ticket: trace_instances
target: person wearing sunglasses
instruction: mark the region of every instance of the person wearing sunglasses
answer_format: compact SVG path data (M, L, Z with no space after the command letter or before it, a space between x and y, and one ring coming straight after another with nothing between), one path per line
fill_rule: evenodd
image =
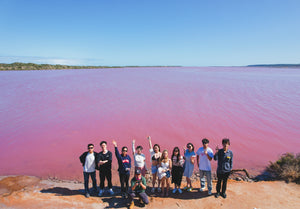
M184 169L183 168L183 162L184 164L183 156L180 155L180 149L177 147L176 146L173 150L171 160L172 158L172 169L171 174L172 172L172 183L174 183L174 186L173 193L175 193L178 191L181 195L182 191L180 188L183 174Z
M184 157L185 161L184 170L184 174L182 175L186 176L186 178L187 186L183 189L189 192L191 192L193 189L191 180L191 176L193 175L195 159L196 155L194 151L194 146L192 143L188 143L187 145L187 149L186 150L184 146Z
M209 140L205 138L201 140L203 141L202 142L203 146L199 148L197 152L196 151L197 157L197 164L199 169L200 179L200 187L199 191L202 192L204 191L205 183L205 177L203 176L206 176L208 192L208 196L212 194L212 183L211 166L211 162L210 162L213 158L214 157L213 150L208 146L209 144Z
M97 154L98 153L94 152L94 145L92 144L88 144L88 151L83 153L79 158L81 163L82 163L83 169L84 181L85 195L88 199L90 196L90 191L88 187L89 183L89 177L90 175L92 180L93 186L94 193L98 192L97 191L96 174L96 165L95 161L97 158Z
M143 147L139 145L139 147L138 145L135 150L135 146L135 140L133 140L132 143L132 150L134 162L135 168L136 171L137 169L141 170L142 177L143 176L145 176L147 170L146 163L145 164L146 159L145 155L142 153Z
M152 148L152 145L151 138L149 135L147 138L149 142L149 149L151 157L150 156L150 161L152 165L151 166L152 180L152 187L151 192L154 193L155 191L155 186L156 180L158 185L157 190L159 192L161 192L160 184L160 180L159 179L157 180L158 169L159 165L160 158L162 154L160 151L160 147L158 144L154 144Z
M129 155L126 153L128 153L128 149L126 146L122 147L122 153L120 154L117 147L117 143L114 139L112 142L115 148L115 154L118 161L118 166L119 166L118 170L119 174L121 188L122 198L126 198L127 195L128 197L129 181L131 165L131 159Z

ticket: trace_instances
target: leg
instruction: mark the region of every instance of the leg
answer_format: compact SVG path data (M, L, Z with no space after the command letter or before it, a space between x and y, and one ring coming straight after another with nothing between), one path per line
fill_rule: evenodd
M84 176L84 182L85 194L88 194L89 192L89 187L88 189L89 184L88 186L89 180L89 174L87 172L83 172Z
M126 174L125 176L125 180L124 180L126 185L126 189L125 192L128 193L129 189L129 182L130 174Z
M200 189L203 190L204 190L205 186L205 179L204 174L205 176L205 171L201 170L199 170L200 178Z
M206 175L207 184L208 190L209 191L211 192L212 190L212 180L211 171L206 171L207 174Z
M100 181L100 190L103 190L104 188L105 175L104 171L100 171L99 173Z
M130 193L128 197L131 203L133 200L135 196L136 198L136 195L134 191Z
M144 204L149 204L149 202L147 194L144 192L140 193L138 195L142 200Z
M219 173L217 173L217 180L218 178L216 188L217 193L220 193L221 185L221 183L223 179L223 175Z
M121 191L122 193L126 191L124 191L125 189L124 188L125 178L125 174L123 174L119 173L120 184L121 186Z
M168 196L168 194L170 186L170 178L166 178L166 186L167 184L166 191L166 196Z
M156 181L157 177L157 174L155 173L151 174L153 175L152 185L154 189Z
M164 196L165 190L164 192L165 182L165 178L164 176L161 180L161 184L162 196Z
M227 186L227 182L230 172L222 174L224 175L223 180L222 190L222 194L225 194Z
M94 192L97 192L97 188L96 177L96 171L91 173L90 173L93 185Z
M108 170L106 174L107 182L108 180L108 185L109 189L112 189L112 177L111 170Z

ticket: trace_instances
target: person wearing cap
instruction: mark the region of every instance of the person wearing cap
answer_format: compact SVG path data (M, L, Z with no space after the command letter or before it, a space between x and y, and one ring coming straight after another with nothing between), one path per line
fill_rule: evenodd
M205 138L202 140L203 147L200 147L196 153L197 155L197 164L199 169L200 177L200 187L199 191L202 192L204 191L205 183L205 175L206 177L208 191L208 195L211 195L212 193L212 183L211 166L211 162L210 162L214 156L212 149L208 146L209 142L209 140Z
M142 177L143 176L145 176L147 168L146 170L146 164L145 162L146 158L144 154L142 153L143 147L141 146L137 146L135 150L135 140L133 140L132 143L132 150L134 158L135 171L136 170L141 170ZM135 151L136 149L136 153Z
M141 171L142 170L139 169L135 170L135 175L131 180L131 185L132 193L129 194L130 205L129 208L132 209L134 206L134 200L133 202L134 197L138 196L140 200L140 204L149 204L149 202L147 194L145 193L146 187L146 178L141 175Z
M97 158L97 154L98 153L94 152L94 145L92 144L88 144L88 151L83 153L79 158L81 163L82 163L83 169L84 181L85 195L88 199L90 196L90 192L88 187L89 183L89 176L91 176L92 181L93 185L93 189L95 193L97 192L96 175L96 164L95 162Z
M126 146L122 147L122 153L120 154L117 147L117 143L114 139L112 142L115 147L115 154L118 161L119 168L118 169L120 181L122 196L124 199L128 193L129 185L129 181L131 165L131 159L129 155L127 154L128 150L128 149Z

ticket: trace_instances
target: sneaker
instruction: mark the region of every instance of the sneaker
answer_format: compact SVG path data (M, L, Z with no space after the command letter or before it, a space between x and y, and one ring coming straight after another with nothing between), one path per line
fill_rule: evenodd
M212 192L210 191L208 191L208 195L212 195Z
M134 201L131 201L129 208L129 209L133 209L134 207Z
M199 191L199 192L203 192L204 190L204 188L200 188Z
M102 189L100 189L98 195L98 196L102 196L104 192L104 190Z
M227 197L226 193L221 193L221 196L225 199Z
M177 189L178 188L174 188L172 192L174 195L176 193Z
M88 194L87 192L85 195L86 198L89 198L90 196L89 192Z
M154 186L151 190L151 193L155 193L155 187Z
M158 186L157 190L160 194L161 191L161 188L159 187Z
M220 194L218 191L215 195L215 198L217 198L221 195Z
M109 189L109 191L108 191L110 195L114 195L114 193L112 189L113 188Z
M188 188L186 185L183 189L183 190L187 190Z
M182 190L179 188L178 187L178 191L181 195L182 194Z
M194 189L191 187L190 187L186 190L189 192L190 192Z

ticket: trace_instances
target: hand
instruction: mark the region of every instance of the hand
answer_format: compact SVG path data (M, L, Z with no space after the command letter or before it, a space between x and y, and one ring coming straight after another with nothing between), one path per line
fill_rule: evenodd
M112 142L115 147L117 147L117 143L114 139Z
M150 142L151 138L149 135L147 138Z

